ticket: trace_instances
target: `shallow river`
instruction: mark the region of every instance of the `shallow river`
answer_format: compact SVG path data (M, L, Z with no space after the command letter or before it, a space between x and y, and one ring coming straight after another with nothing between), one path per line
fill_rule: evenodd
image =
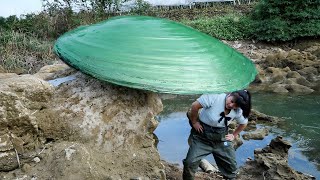
M269 144L271 140L278 135L282 136L292 144L292 146L289 151L289 165L296 170L313 175L320 180L320 95L289 96L273 94L253 94L253 108L265 114L284 118L285 122L276 126L270 127L270 133L262 140L243 140L244 144L237 149L236 153L238 166L243 165L248 157L253 158L253 151L257 148L262 148ZM185 116L185 112L190 106L197 96L176 96L178 97L163 100L164 110L158 117L160 123L155 132L159 140L157 147L160 153L161 158L169 162L179 164L182 168L182 161L185 157L188 149L187 139L190 131L190 127ZM214 164L213 158L209 155L207 159ZM258 125L258 128L262 126Z

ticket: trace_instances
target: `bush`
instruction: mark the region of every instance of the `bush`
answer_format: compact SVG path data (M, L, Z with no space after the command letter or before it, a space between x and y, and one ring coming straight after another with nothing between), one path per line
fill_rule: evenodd
M207 18L195 20L189 21L191 20L186 20L181 22L192 27L202 32L210 35L219 39L229 40L233 40L248 39L250 35L251 23L251 22L250 18L244 15L228 14L228 15L211 18Z
M252 26L252 33L253 37L259 40L274 41L285 41L290 40L301 37L305 37L320 36L319 26L320 28L320 1L291 0L261 0L261 2L256 6L252 12L252 17L253 21Z

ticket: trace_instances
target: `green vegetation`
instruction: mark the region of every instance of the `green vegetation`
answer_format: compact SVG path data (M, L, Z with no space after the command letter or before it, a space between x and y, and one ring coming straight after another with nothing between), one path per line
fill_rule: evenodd
M219 39L231 40L235 40L248 39L250 35L251 23L251 21L249 17L244 15L238 14L239 15L233 14L230 14L222 16L218 16L211 18L206 18L189 21L183 21L183 23L192 27L199 30L200 31L210 35Z
M259 4L255 7L252 13L252 17L253 21L252 23L253 31L252 30L253 37L259 40L274 41L286 41L301 37L314 37L320 35L320 1L316 0L294 0L296 1L288 0L261 0Z
M55 59L54 54L53 56L52 49L53 43L49 41L43 41L36 38L26 33L21 33L13 31L0 31L0 65L9 72L14 72L19 74L24 73L33 73L35 72L45 65L48 64Z

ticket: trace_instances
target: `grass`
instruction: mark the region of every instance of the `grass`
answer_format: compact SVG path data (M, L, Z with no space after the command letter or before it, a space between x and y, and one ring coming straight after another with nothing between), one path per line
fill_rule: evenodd
M13 72L18 74L27 73L34 73L38 71L42 67L47 64L49 64L55 60L55 56L52 52L53 42L50 41L40 40L32 35L33 34L28 34L11 31L0 31L0 65L8 72Z

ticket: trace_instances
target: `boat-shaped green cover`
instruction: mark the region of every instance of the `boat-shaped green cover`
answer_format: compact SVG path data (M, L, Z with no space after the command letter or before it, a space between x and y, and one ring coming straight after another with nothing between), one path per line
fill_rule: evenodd
M165 93L180 94L195 94L227 92L244 88L255 78L256 72L254 64L247 58L235 50L216 39L187 26L165 19L143 16L121 16L106 20L100 23L87 26L83 26L66 33L57 40L54 47L55 52L63 61L77 69L98 79L120 85L135 88Z

